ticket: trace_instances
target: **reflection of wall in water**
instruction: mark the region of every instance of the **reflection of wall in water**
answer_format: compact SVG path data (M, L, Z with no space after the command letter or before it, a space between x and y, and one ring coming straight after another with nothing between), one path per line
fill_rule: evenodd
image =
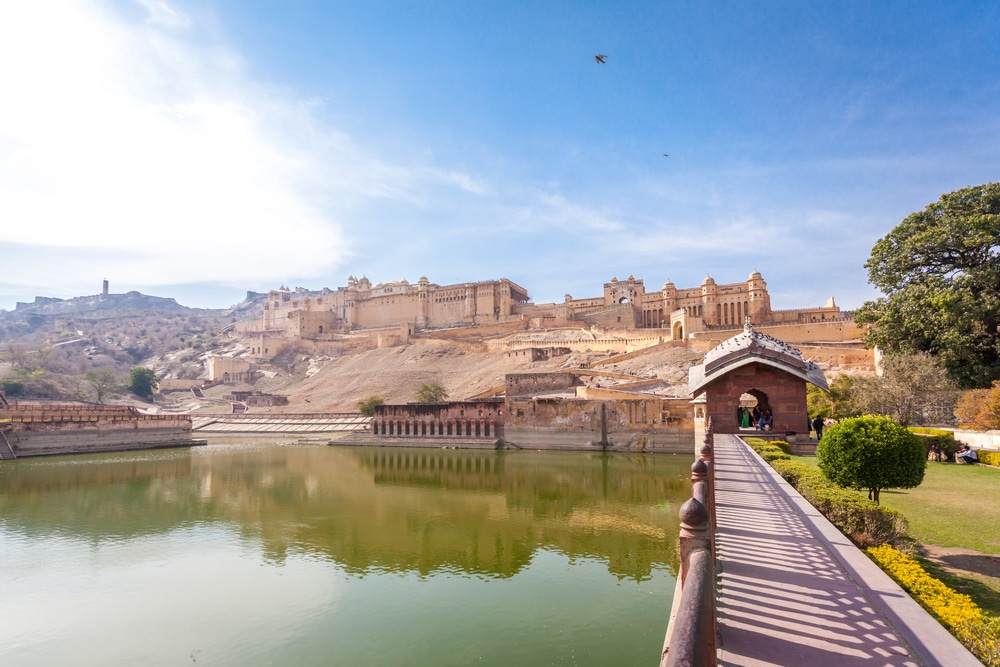
M677 509L690 493L686 481L691 457L586 454L575 452L515 452L308 447L268 447L204 452L143 452L109 464L93 461L67 466L41 461L17 462L18 474L7 476L0 492L0 513L6 528L81 537L89 543L167 532L196 525L238 531L249 540L259 540L266 560L278 563L295 552L333 560L346 570L361 576L373 568L428 574L448 570L509 578L526 567L538 549L554 550L572 557L590 557L607 562L610 571L623 578L642 579L656 566L676 566Z

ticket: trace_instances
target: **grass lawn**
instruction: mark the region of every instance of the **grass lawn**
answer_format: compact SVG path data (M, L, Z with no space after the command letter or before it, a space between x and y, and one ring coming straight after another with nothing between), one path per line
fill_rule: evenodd
M1000 554L1000 479L1000 470L984 467L930 462L923 483L914 489L900 490L882 490L881 495L882 504L903 514L909 522L911 535L920 543L949 547L963 547L989 554Z
M908 520L911 534L917 542L945 547L962 547L988 554L1000 554L1000 469L944 463L929 462L923 483L914 489L898 490L882 490L880 499L883 505L902 513ZM816 457L791 457L815 468Z

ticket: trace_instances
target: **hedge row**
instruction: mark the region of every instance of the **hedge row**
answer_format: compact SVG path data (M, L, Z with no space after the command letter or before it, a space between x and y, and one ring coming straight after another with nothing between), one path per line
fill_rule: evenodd
M839 487L825 478L820 471L803 463L790 461L774 461L771 466L833 524L861 548L865 548L885 544L901 545L909 541L907 521L902 514L877 504L855 491Z
M842 488L827 480L820 471L800 462L791 461L787 452L788 444L781 441L768 441L757 438L746 438L745 442L766 461L809 502L840 530L861 548L887 544L901 544L909 540L907 520L899 513L872 502L856 491Z
M937 436L949 436L954 437L954 432L944 429L937 429L925 427L908 427L909 431L918 435Z
M987 465L1000 467L1000 452L996 451L991 451L977 450L977 453L979 461Z
M767 440L752 437L743 439L752 449L766 461L770 463L777 460L790 460L790 447L787 442L778 440Z
M1000 667L1000 619L981 610L968 596L954 591L938 580L930 576L917 561L888 545L869 548L865 551L882 569L943 625L987 667Z

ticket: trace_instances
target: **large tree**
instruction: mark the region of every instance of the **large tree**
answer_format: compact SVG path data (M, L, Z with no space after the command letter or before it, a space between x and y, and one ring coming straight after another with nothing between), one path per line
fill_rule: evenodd
M93 387L96 403L102 403L105 397L110 393L114 393L121 385L122 380L120 375L114 367L107 366L85 371L85 380Z
M838 392L836 406L841 413L836 416L878 415L887 416L904 426L928 424L946 424L954 421L954 410L958 394L942 365L927 352L888 355L882 359L881 375L859 376L852 379L846 389ZM831 396L835 393L832 385Z
M869 281L886 296L865 304L856 315L856 322L870 327L865 337L866 344L891 352L927 351L939 358L952 378L965 388L990 386L992 381L1000 378L1000 213L1000 183L991 183L946 194L923 210L910 215L874 246L867 264Z

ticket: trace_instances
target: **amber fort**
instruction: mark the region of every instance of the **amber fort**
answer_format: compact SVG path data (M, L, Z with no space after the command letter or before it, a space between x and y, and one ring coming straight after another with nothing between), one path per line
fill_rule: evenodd
M267 360L293 341L319 343L363 339L367 345L385 346L402 343L411 336L457 329L477 329L492 349L507 350L556 344L559 330L574 332L563 340L564 347L625 352L671 341L717 340L730 336L749 317L755 326L795 343L856 340L860 335L849 312L842 312L832 297L823 306L773 311L767 285L761 273L754 269L743 282L719 284L709 275L696 287L678 287L669 280L656 290L647 290L644 280L630 275L622 280L612 276L599 296L576 298L567 294L562 303L533 303L526 287L506 278L441 286L422 276L414 283L404 280L373 284L367 277L350 277L344 287L316 290L282 288L268 292L261 317L240 322L236 332L247 341L250 360ZM554 339L541 344L538 337Z

